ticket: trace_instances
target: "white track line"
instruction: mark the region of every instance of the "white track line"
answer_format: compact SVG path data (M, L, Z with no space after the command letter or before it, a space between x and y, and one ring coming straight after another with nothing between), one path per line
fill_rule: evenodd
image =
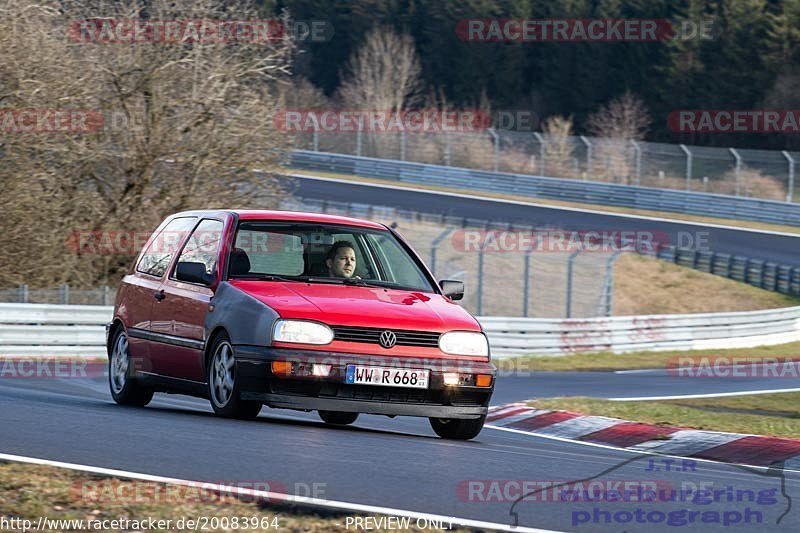
M546 209L586 213L608 216L669 223L747 232L791 237L800 239L800 234L711 223L706 223L676 219L624 213L609 212L591 209L549 205L523 201L489 197L472 194L441 191L396 185L385 184L377 182L358 181L336 178L330 178L294 173L290 173L288 177L368 186L387 189L401 190L461 198L472 199L507 204L528 206Z
M271 500L282 503L286 502L313 507L320 507L350 512L370 513L446 522L467 527L490 529L506 531L540 533L564 533L558 531L524 527L514 527L509 525L462 518L430 514L398 509L299 496L268 491L256 490L232 486L180 479L71 463L0 453L0 461L6 461L49 466L83 472L135 480L192 487L201 486L206 489L224 494L243 495Z
M631 401L669 400L678 399L712 398L719 397L726 397L750 395L755 395L779 393L790 392L800 392L800 388L789 388L783 389L760 390L701 394L685 395L659 396L640 397L620 398L607 398L607 400L620 402Z

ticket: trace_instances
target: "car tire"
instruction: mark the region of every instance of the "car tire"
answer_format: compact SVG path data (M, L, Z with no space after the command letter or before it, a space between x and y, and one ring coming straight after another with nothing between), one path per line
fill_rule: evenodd
M485 415L475 419L458 419L436 418L430 418L430 423L435 433L439 436L446 439L461 440L468 440L477 436L483 428L486 417Z
M151 402L153 395L153 390L142 385L140 381L135 376L135 370L130 357L128 338L124 329L120 326L115 333L111 347L108 370L109 386L112 397L116 403L121 405L143 407Z
M227 335L221 334L216 337L212 347L207 369L207 383L209 400L215 413L226 418L253 419L257 417L261 410L262 402L241 400L232 345Z
M340 425L346 425L351 424L357 420L359 413L328 411L321 411L317 411L321 419L327 424Z

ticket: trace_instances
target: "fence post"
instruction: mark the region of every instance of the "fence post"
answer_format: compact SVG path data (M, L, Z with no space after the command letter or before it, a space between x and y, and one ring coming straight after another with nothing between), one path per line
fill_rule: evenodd
M787 160L789 165L789 178L787 196L786 202L792 202L793 198L793 193L795 177L795 161L793 157L786 151L782 151L782 153Z
M729 148L730 153L732 154L735 159L736 167L735 165L736 187L736 197L740 196L740 187L741 165L741 158L737 151L733 148Z
M59 298L61 304L69 304L69 285L63 284L59 286Z
M487 130L493 139L493 171L497 172L499 167L499 137L493 128L490 128Z
M641 158L642 154L641 149L639 143L632 139L630 142L634 148L635 152L635 168L636 182L637 186L641 184Z
M476 313L478 316L482 315L483 309L483 284L484 262L484 248L486 243L490 239L485 239L483 245L482 243L479 249L478 266L478 277L477 306Z
M691 190L692 168L692 154L686 145L680 144L679 146L686 156L686 190L689 191Z
M313 148L315 152L319 152L319 131L317 125L318 124L314 124L313 135Z
M20 303L28 303L29 297L28 286L27 284L23 284L19 286L19 299Z
M105 285L103 288L103 305L108 307L110 298L109 297L110 295L109 286Z
M400 133L400 160L405 162L406 158L406 133L404 128Z
M358 127L356 131L356 155L361 157L362 153L362 128Z
M569 255L567 270L566 304L566 318L571 318L572 312L572 303L573 281L574 259L580 254L582 250L578 250Z
M587 174L589 175L589 179L591 179L591 175L593 172L593 146L589 140L584 136L582 135L579 137L586 147L586 156Z
M451 166L451 135L448 130L445 134L445 166Z
M436 267L436 254L439 246L442 240L454 230L451 228L447 228L440 233L432 242L431 247L431 271L435 277Z
M528 318L529 314L529 305L530 277L530 263L531 253L533 252L533 248L524 254L524 281L523 304L523 316Z
M618 250L607 260L606 267L606 271L603 289L603 294L605 302L604 316L609 317L612 315L613 299L614 266L619 257L625 250Z
M546 169L545 168L546 164L545 141L542 135L537 132L533 132L534 136L539 143L540 147L540 175L545 177L546 173Z

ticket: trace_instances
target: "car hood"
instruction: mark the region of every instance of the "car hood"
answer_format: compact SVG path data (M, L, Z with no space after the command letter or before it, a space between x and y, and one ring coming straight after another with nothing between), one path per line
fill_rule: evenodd
M229 282L233 286L265 304L274 310L283 318L314 320L333 325L420 330L440 332L455 330L480 331L480 325L466 310L438 294L404 290L313 283L251 281L237 280Z

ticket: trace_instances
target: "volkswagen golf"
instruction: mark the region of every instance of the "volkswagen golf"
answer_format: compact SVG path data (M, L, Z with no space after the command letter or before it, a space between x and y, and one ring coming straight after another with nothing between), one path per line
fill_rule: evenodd
M222 210L181 212L168 217L151 236L120 285L107 337L110 393L118 404L140 406L148 404L156 392L185 394L207 398L217 415L247 419L256 417L263 406L317 412L326 424L354 423L360 414L427 417L437 435L452 439L472 439L483 427L497 372L491 362L488 341L478 321L454 301L463 298L463 282L436 279L397 231L378 223L339 216L283 211Z

